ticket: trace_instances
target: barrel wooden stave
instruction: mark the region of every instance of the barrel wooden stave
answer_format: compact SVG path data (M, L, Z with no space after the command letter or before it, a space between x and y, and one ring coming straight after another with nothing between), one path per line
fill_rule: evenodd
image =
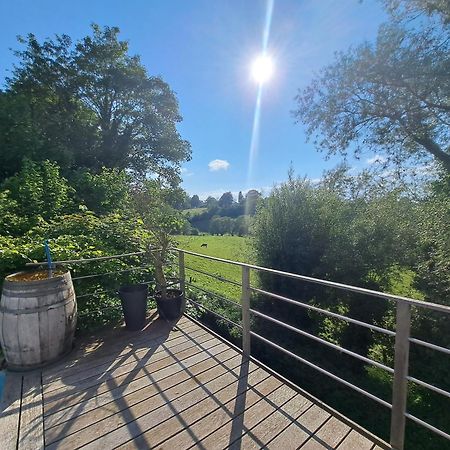
M23 282L18 282L5 280L0 307L0 324L1 328L0 339L10 369L30 369L44 365L57 359L71 349L76 325L76 301L70 271L61 276L46 280Z

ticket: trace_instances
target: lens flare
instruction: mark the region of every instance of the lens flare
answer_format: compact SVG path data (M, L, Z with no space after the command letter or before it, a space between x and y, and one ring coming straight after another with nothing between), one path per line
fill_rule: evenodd
M252 132L249 153L247 180L247 188L250 189L253 182L253 171L259 147L261 108L263 92L263 85L273 75L273 63L267 51L272 18L274 5L274 0L267 0L266 5L265 24L264 24L262 40L262 51L260 56L256 58L252 66L252 76L258 84L254 113L253 117ZM249 213L247 206L246 207L245 215Z
M272 59L267 55L260 55L253 61L251 69L252 78L259 84L262 84L266 82L272 77L274 69Z

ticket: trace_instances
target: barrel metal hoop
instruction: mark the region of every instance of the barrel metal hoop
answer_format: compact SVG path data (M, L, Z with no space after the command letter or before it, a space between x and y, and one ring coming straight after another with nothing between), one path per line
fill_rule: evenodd
M51 305L32 308L26 309L11 309L0 306L0 313L6 313L15 315L32 314L55 309L68 305L70 303L75 303L75 295L67 300L63 303L55 303Z
M4 287L2 292L2 296L11 297L18 298L16 297L23 298L29 298L44 297L49 296L63 292L69 291L73 289L72 286L67 286L63 288L65 289L54 288L46 290L32 291L25 291L27 290L22 291L12 290Z

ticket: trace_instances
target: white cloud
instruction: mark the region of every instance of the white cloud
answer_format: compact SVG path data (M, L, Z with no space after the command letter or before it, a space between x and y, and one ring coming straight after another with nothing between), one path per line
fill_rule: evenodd
M380 155L374 155L374 156L366 160L367 163L370 164L378 163L382 164L386 162L386 158Z
M212 171L226 170L230 167L230 163L229 162L225 160L216 159L211 161L210 161L208 165L209 170Z

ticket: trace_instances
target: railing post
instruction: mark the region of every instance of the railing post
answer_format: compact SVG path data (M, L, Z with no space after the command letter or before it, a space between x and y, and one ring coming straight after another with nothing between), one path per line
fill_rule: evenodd
M407 403L408 380L407 382L409 359L409 343L411 319L411 306L406 302L398 301L396 309L396 325L395 348L394 370L392 402L390 443L392 447L397 450L403 450L404 446L405 426L406 419L405 415Z
M182 311L184 314L186 306L185 279L185 271L184 252L181 250L178 251L179 274L179 278L180 290L182 291L183 297Z
M245 356L250 356L251 351L250 338L250 292L250 269L246 266L242 266L242 293L241 297L242 319L242 348Z

